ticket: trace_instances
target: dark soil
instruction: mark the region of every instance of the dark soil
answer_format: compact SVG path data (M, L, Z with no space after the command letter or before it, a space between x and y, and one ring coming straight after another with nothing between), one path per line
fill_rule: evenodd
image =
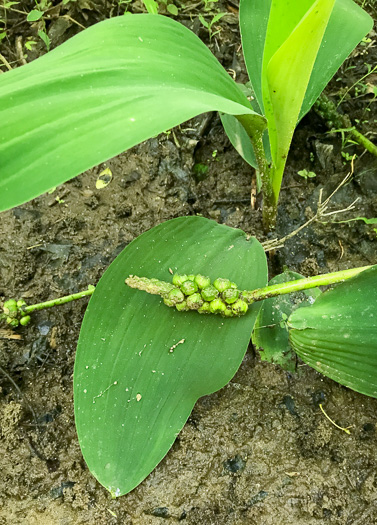
M377 401L344 388L302 364L294 375L261 360L251 346L239 371L226 388L199 401L169 454L136 490L116 500L92 477L82 458L74 426L72 384L75 349L86 304L86 299L34 314L31 326L16 331L22 337L16 340L1 332L0 346L0 524L114 524L153 525L163 523L207 524L308 525L314 524L367 525L377 523L376 426ZM233 150L215 113L198 118L139 146L83 174L47 195L0 215L0 299L15 297L34 303L81 290L96 283L108 265L131 240L152 227L176 216L200 214L266 240L261 226L261 209L250 208L251 170ZM353 179L334 196L330 210L345 209L358 198L353 211L329 217L327 224L315 223L287 242L270 260L270 277L282 271L283 265L307 275L377 263L375 230L361 221L334 223L353 217L377 217L377 160L354 144L343 145L340 134L328 134L325 124L312 111L301 123L295 135L283 184L276 235L282 238L315 214L320 191L327 197L352 168L341 153L357 154ZM81 29L63 14L85 26L125 10L114 2L79 1L51 6L51 19L47 28L53 47ZM216 10L229 11L219 24L220 32L209 45L224 66L235 71L239 80L244 78L235 13L237 1L217 3ZM350 91L341 107L372 141L376 135L377 105L373 93L377 77L372 74ZM372 42L361 45L336 76L326 91L335 101L367 72L367 64L376 64L375 33L370 34ZM7 11L7 38L2 41L1 53L14 68L20 64L19 40L36 39L37 26L27 23L23 14ZM208 35L197 21L200 5L180 10L179 19L196 31L208 44ZM108 187L97 191L95 184L98 175L107 166L114 176ZM321 402L329 415L342 427L352 426L350 436L333 426L318 409ZM210 168L203 180L198 180L193 165L200 163ZM25 60L30 61L45 50L41 41ZM316 172L316 177L307 181L296 173L303 169ZM22 1L15 8L29 12L35 3ZM141 11L141 2L132 2L130 10Z

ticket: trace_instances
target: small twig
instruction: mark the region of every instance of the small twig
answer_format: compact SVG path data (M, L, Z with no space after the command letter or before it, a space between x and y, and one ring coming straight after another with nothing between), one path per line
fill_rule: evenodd
M0 338L10 340L20 340L22 339L20 335L19 334L15 334L13 330L10 330L0 329Z
M27 63L23 52L22 41L22 37L20 36L19 35L16 39L15 43L16 51L17 56L22 65L26 65Z
M72 22L73 23L79 26L80 28L85 29L87 28L81 24L70 16L66 14L67 15L61 15L61 18L65 18Z
M353 175L354 170L353 165L353 160L352 158L351 170L325 201L322 202L323 189L321 187L318 201L316 214L310 219L295 230L289 234L280 239L275 239L261 243L266 252L283 247L286 241L295 236L303 229L307 227L312 223L316 221L319 222L324 222L320 219L338 213L342 213L354 208L355 203L360 199L357 199L351 204L347 208L330 212L327 212L328 207L331 200L336 193L350 180Z
M6 66L8 70L12 70L12 67L11 66L4 56L0 53L0 61Z

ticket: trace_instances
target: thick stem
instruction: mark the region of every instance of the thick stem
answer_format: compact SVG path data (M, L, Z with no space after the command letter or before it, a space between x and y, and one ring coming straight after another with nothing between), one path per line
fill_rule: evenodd
M267 125L265 120L256 119L251 115L242 115L237 117L247 133L252 143L257 164L257 170L259 174L262 186L263 202L263 223L265 231L270 231L275 227L277 211L277 199L273 191L271 171L272 169L269 164L266 157L263 142L263 134Z
M252 291L241 291L244 298L249 304L253 302L262 300L280 295L296 292L317 287L339 283L351 278L366 270L372 266L367 266L358 268L345 270L296 280L274 285L268 286Z

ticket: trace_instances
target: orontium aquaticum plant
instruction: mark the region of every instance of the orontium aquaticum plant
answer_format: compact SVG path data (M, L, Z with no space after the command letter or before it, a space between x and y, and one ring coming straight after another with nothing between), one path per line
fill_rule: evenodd
M244 56L254 97L251 101L199 39L183 25L161 15L136 15L115 18L101 22L80 33L56 49L29 64L0 75L0 211L23 203L66 181L82 172L163 131L204 112L217 110L221 113L226 132L239 153L257 170L264 197L264 220L266 227L273 227L283 173L293 133L297 123L308 111L341 64L372 26L372 19L351 0L240 0L240 24Z
M27 324L34 310L61 304L86 295L92 295L82 324L74 368L74 392L75 420L82 453L93 476L116 497L131 491L153 470L170 449L198 398L218 390L231 380L241 363L250 341L250 335L261 351L262 358L291 370L295 369L295 355L320 372L344 385L369 396L377 397L377 266L359 268L306 278L291 272L276 276L267 287L267 260L262 244L242 232L200 217L183 217L163 223L143 234L126 247L106 271L95 288L75 295L30 306L21 301L9 300L3 306L3 317L12 326ZM316 287L337 283L335 287L323 293ZM307 295L297 298L294 292Z
M116 497L131 491L152 471L170 449L198 399L223 387L233 377L244 357L252 331L255 342L263 348L265 358L289 367L293 349L304 361L334 380L366 395L377 397L377 285L377 265L295 281L300 275L283 274L267 287L267 260L262 244L242 232L200 217L181 217L157 226L134 240L112 263L94 289L29 307L22 301L7 300L1 317L11 326L28 324L32 311L92 294L82 325L74 367L74 395L76 427L82 452L92 474ZM28 200L136 144L204 111L220 110L228 136L248 162L258 168L265 198L264 213L266 224L273 224L283 171L294 128L347 55L371 26L371 19L350 0L240 0L240 19L245 59L255 95L252 104L198 38L180 24L158 15L137 15L100 22L33 63L0 76L0 209L6 209ZM284 300L287 292L309 293L300 307ZM341 283L324 293L312 291L315 286ZM148 295L123 284L127 278L127 284L155 292Z

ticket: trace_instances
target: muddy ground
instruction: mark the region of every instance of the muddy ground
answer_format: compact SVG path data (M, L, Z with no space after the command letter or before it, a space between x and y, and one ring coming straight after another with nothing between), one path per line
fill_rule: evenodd
M167 523L204 524L310 525L314 524L365 525L377 523L377 401L346 389L301 364L294 375L261 360L251 345L234 380L218 393L200 399L170 452L148 478L130 494L115 500L93 479L82 458L74 426L72 384L75 349L86 304L86 299L34 314L31 326L17 330L22 339L0 338L0 524L112 524L155 525ZM266 240L261 226L261 209L250 207L251 170L233 151L216 114L203 116L148 141L61 186L56 191L0 215L0 299L15 297L34 303L87 288L96 283L109 264L128 243L148 229L168 219L198 213ZM332 222L356 217L377 217L377 160L358 146L342 143L340 134L328 134L325 123L312 111L301 123L295 135L283 184L276 235L282 238L315 214L320 190L327 197L352 168L344 153L356 156L353 179L335 195L330 210L347 208L358 197L354 210L328 218L329 224L315 223L286 243L270 260L270 277L281 271L284 265L306 275L377 263L375 230L361 221L340 224ZM126 9L123 4L78 1L63 10L62 4L49 26L53 46L77 31L79 27L61 16L66 13L85 26ZM377 104L373 94L377 76L372 74L350 90L340 108L374 141L376 137ZM241 80L244 76L236 18L237 2L220 2L215 8L229 12L219 25L220 32L209 45L226 68L232 68ZM368 71L367 64L376 64L375 32L344 65L326 91L335 101ZM14 68L20 60L15 40L35 35L36 29L18 13L8 11L8 37L2 43L1 53ZM190 9L180 8L178 18L195 30L209 44L207 32L198 24L199 3ZM108 187L97 191L95 184L98 175L107 166L114 176ZM335 427L320 413L319 402L340 426L352 426L350 436ZM296 173L304 168L317 174L307 181ZM197 177L195 164L209 166L205 177ZM16 7L29 11L33 2L22 2ZM41 42L26 60L43 51ZM137 12L142 6L135 1L127 7ZM372 3L367 6L376 19Z

